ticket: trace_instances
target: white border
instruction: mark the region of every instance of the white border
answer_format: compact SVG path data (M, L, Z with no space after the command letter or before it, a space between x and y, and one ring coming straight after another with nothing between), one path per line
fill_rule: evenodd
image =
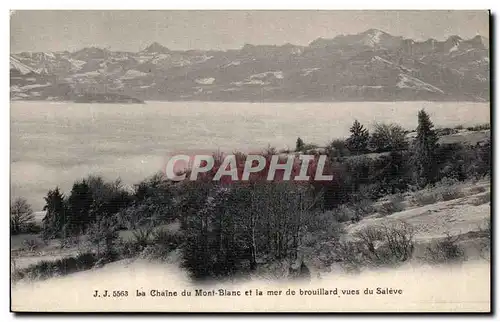
M132 3L125 4L107 0L103 1L97 0L92 0L68 3L68 1L61 0L53 1L29 1L24 0L13 2L10 8L13 9L227 9L277 9L282 10L301 9L320 10L318 9L355 10L365 10L369 9L388 10L405 10L412 9L416 10L423 9L428 10L432 9L437 10L479 10L492 8L494 1L481 1L467 2L437 1L428 0L414 1L386 1L383 3L380 1L368 1L352 0L344 2L315 0L301 1L292 0L285 2L259 0L253 1L231 1L227 0L195 1L191 0L174 3L166 1L143 0Z
M0 246L2 262L0 266L2 275L1 282L2 299L1 321L10 321L15 318L13 314L9 313L9 298L10 282L7 277L9 273L7 264L9 256L8 246L9 230L7 220L9 203L10 177L10 135L9 94L7 62L10 51L10 38L8 13L9 9L282 9L309 9L313 10L324 9L351 9L355 10L372 9L384 10L409 9L435 10L446 9L478 10L491 9L494 14L499 12L498 7L498 1L492 1L477 0L470 2L424 0L414 1L378 1L368 0L364 1L354 0L342 2L327 0L323 1L313 0L301 1L273 2L264 0L242 1L229 1L213 0L204 2L190 0L179 2L158 1L144 0L124 4L117 1L101 0L90 0L78 2L59 1L34 1L19 0L15 1L2 2L2 10L0 22L1 30L3 48L1 52L1 63L2 99L4 105L0 107L1 133L0 138L2 146L0 187L1 187L0 197L4 218L1 227L4 240L3 247ZM333 319L349 321L361 319L363 317L341 316L332 316ZM500 123L499 115L495 112L495 140L499 139L498 135ZM220 319L220 316L210 317L202 316L182 316L186 319L206 318ZM103 321L111 316L88 316L94 321ZM496 180L500 171L500 162L497 155L495 176ZM320 318L325 316L299 316L299 319ZM160 316L159 319L177 319L179 316ZM441 318L457 320L466 317L450 316ZM38 319L53 320L52 316L37 316ZM424 316L426 320L438 320L439 316L430 317ZM494 188L494 200L498 199L499 192ZM500 219L496 219L494 228L497 232ZM60 320L71 320L71 316L62 316ZM496 252L493 256L498 259L498 245L495 245ZM270 317L254 316L260 320L266 320ZM144 316L126 319L135 320L142 320ZM498 279L498 267L494 267L497 281ZM386 316L377 316L378 320L386 320ZM498 93L498 85L495 81L495 93ZM36 317L25 317L25 320L32 320ZM249 319L249 317L237 316L241 319ZM495 42L498 42L498 37L495 32ZM498 55L492 58L496 63ZM114 318L125 318L122 316L114 316ZM233 315L225 318L234 319ZM492 307L496 307L496 303L492 303ZM494 101L493 106L498 107ZM286 315L279 318L287 318ZM478 316L472 319L480 319ZM468 319L473 318L467 315Z

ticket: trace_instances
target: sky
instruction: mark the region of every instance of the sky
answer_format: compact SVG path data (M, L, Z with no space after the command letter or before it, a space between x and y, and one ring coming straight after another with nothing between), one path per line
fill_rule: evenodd
M396 36L421 40L432 38L442 40L452 35L458 35L464 38L471 38L479 34L489 38L489 17L487 11L242 11L127 11L123 10L103 11L64 10L48 11L15 11L11 16L11 29L10 38L11 52L34 51L74 51L85 47L96 46L113 50L138 51L156 41L173 50L200 49L213 49L222 50L240 48L245 44L280 45L287 43L306 45L319 37L332 38L340 34L354 34L373 28L382 30Z

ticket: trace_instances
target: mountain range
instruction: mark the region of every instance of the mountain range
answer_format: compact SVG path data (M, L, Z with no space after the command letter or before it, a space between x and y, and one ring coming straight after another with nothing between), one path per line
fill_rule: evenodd
M72 52L23 52L10 55L11 100L33 100L74 101L86 96L129 97L134 102L148 100L185 101L246 101L251 102L274 101L403 101L419 100L436 101L489 101L490 81L489 39L479 36L467 40L455 35L441 41L433 39L419 41L391 35L376 28L358 34L337 36L331 39L318 38L306 46L287 44L281 46L267 45L245 45L240 49L222 51L214 50L172 50L156 42L138 52L113 51L108 49L92 47Z

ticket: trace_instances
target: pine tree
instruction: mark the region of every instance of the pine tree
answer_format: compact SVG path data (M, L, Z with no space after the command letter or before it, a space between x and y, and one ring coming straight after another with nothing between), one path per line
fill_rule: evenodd
M93 196L92 191L86 180L74 183L68 200L70 211L70 216L68 216L66 224L68 225L69 233L78 235L84 232L90 223L96 219L91 217L91 207L93 203Z
M64 202L64 195L60 191L58 187L53 190L49 190L46 197L44 197L46 203L43 209L46 213L46 214L42 221L43 223L43 233L44 238L54 238L62 236L63 229L66 222L66 206Z
M414 145L414 159L415 173L417 177L416 180L420 187L423 187L430 183L434 183L436 179L436 152L438 137L433 129L433 125L428 114L423 109L418 112L418 121L417 134Z
M298 136L296 143L296 151L298 152L303 150L305 145L303 140L299 137Z
M349 150L353 153L357 155L366 152L368 146L369 140L369 134L368 130L363 127L356 119L350 129L351 136L347 139L346 144Z

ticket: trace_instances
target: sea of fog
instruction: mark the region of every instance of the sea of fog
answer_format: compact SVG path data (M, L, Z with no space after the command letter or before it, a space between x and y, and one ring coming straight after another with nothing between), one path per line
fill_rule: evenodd
M461 125L466 126L490 122L490 103L452 102L357 102L325 103L232 103L210 102L149 102L143 105L57 103L50 102L11 102L11 186L12 198L20 196L26 197L36 211L43 207L43 197L48 190L58 186L67 192L75 180L91 174L99 174L110 179L120 178L127 184L133 184L162 169L167 156L180 152L213 151L253 151L262 149L270 145L280 149L287 147L294 148L297 137L301 137L306 143L311 142L323 146L332 139L348 136L353 120L357 119L370 130L376 122L395 122L408 129L416 129L418 111L424 107L437 127Z

